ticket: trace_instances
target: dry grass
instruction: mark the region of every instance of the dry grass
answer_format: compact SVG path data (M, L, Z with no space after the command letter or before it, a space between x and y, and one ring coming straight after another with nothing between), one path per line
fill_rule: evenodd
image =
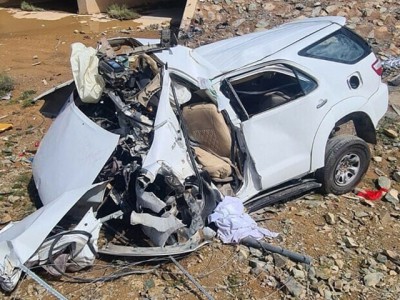
M107 9L107 14L112 18L120 20L130 20L135 19L140 17L140 14L139 14L131 9L128 8L125 4L121 5L115 4L111 4Z
M21 10L26 11L43 11L43 9L35 6L32 4L28 2L24 1L22 1L21 6L20 5Z
M13 90L14 86L14 82L10 76L5 73L0 73L0 97L2 97Z

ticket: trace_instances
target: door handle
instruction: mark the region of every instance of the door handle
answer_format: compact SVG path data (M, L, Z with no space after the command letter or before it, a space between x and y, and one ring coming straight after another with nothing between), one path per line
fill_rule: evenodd
M328 100L326 99L320 99L316 107L318 109L325 105L326 104Z

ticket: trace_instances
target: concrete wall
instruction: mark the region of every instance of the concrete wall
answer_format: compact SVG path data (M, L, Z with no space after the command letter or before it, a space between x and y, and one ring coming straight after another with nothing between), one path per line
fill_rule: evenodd
M138 7L144 5L163 2L170 2L167 0L77 0L78 4L79 12L81 14L92 14L106 11L108 7L112 4L124 4L128 7Z
M149 4L164 2L171 2L168 0L76 0L78 5L79 13L82 14L92 14L101 12L105 12L110 5L115 3L118 4L124 4L129 7L137 7ZM19 7L22 0L0 0L0 5L5 7L14 6ZM27 2L31 3L52 2L57 2L57 0L27 0Z

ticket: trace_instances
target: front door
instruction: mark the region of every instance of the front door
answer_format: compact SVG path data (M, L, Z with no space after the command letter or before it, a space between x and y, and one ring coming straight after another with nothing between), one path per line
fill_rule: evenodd
M286 64L275 64L231 78L229 83L239 101L239 106L244 109L246 118L242 120L241 127L250 156L260 177L263 190L269 188L306 173L310 171L311 153L314 136L321 122L329 108L329 96L318 85L317 81L303 72Z

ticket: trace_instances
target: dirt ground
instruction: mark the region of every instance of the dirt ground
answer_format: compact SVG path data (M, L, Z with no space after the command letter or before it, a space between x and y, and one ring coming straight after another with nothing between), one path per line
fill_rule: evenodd
M42 101L30 106L28 94L38 95L52 87L69 80L71 76L69 61L71 43L80 42L93 47L101 36L121 36L120 30L138 26L133 21L111 21L105 22L95 21L83 16L68 16L59 20L16 19L9 10L0 9L0 71L5 71L16 81L11 100L0 100L0 123L13 123L13 129L0 134L0 224L20 220L36 209L29 197L28 186L31 174L30 164L39 143L52 121L44 118L39 113ZM352 273L355 279L354 290L339 299L383 299L379 290L363 291L358 270L362 260L386 249L400 252L399 214L390 203L379 201L372 207L363 205L356 198L336 197L324 197L318 193L274 208L254 218L263 219L259 223L281 234L280 245L295 251L306 253L316 260L339 252L340 242L344 235L351 236L361 244L361 253L339 254L344 262L342 273ZM222 245L217 240L179 261L216 299L281 299L286 297L280 290L284 286L270 287L267 273L254 274L237 246ZM49 276L37 269L38 274L59 291L70 299L111 299L117 297L121 299L196 299L204 297L171 262L158 266L154 263L143 266L141 270L156 269L144 275L131 275L111 282L83 283L69 283L67 278L57 278ZM385 139L381 133L379 144L373 147L374 154L383 157L382 163L372 162L370 170L360 186L364 188L374 188L378 170L389 177L396 168L396 162L386 161L389 156L400 159L398 148L391 148L392 141ZM53 299L48 293L30 278L25 277L11 295L0 292L0 299ZM133 263L129 261L100 258L90 270L73 274L78 277L92 278L120 271L123 267ZM323 216L330 211L350 223L338 221L335 226L327 226ZM135 37L159 37L156 31L136 32ZM381 125L398 131L399 127L398 118ZM398 269L393 276L386 276L388 288L398 279ZM400 92L394 91L391 95L391 101L399 104ZM365 212L367 217L355 218L354 213L360 211ZM393 181L392 186L399 190L400 184Z

